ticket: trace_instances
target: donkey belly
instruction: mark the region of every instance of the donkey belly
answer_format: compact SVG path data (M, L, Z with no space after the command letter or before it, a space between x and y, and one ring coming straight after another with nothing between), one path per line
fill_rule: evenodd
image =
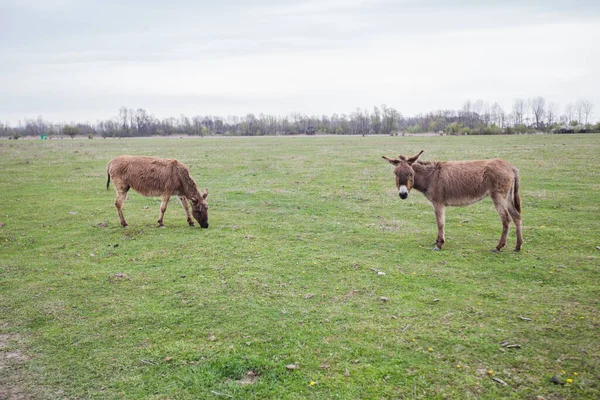
M130 182L130 187L137 192L144 196L149 197L158 197L162 196L167 193L172 195L174 194L178 194L180 193L175 193L171 189L159 184L153 184L141 185L137 182L132 182L132 185Z
M459 196L449 197L445 198L444 204L447 206L466 206L471 205L482 200L483 198L487 197L488 193L487 192L482 194L478 194L475 196Z

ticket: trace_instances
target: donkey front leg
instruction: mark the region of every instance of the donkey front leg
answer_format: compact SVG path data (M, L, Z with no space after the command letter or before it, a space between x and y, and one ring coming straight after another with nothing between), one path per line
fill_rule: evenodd
M438 230L438 233L434 249L432 249L436 251L440 250L445 242L445 232L444 228L445 224L445 207L443 203L435 203L434 206L435 213Z
M160 215L158 221L159 227L163 227L164 226L163 221L164 214L167 208L168 202L170 198L170 194L166 194L162 196L162 199L160 211Z
M184 196L178 196L181 203L185 211L187 217L187 221L190 226L194 226L195 225L191 217L189 210L188 202L186 197Z

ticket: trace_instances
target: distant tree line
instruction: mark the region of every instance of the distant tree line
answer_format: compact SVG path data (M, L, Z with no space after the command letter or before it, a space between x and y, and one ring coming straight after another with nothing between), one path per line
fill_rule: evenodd
M54 123L46 121L41 117L19 121L18 126L0 123L0 136L14 138L43 135L54 136L62 135L72 137L82 135L91 138L96 136L117 138L154 136L189 135L197 136L212 135L250 136L277 135L312 135L321 134L344 135L396 135L432 132L456 135L533 133L537 132L556 133L583 133L600 132L600 122L593 123L591 119L594 105L591 101L583 100L567 104L561 114L557 103L547 103L543 97L535 97L527 100L516 99L510 111L505 110L497 103L489 104L481 100L466 100L461 109L435 111L410 117L406 117L392 107L384 105L369 110L358 108L350 114L339 114L312 116L296 113L285 116L247 114L243 117L234 116L222 117L198 115L190 118L184 115L159 119L141 108L136 110L121 107L115 117L95 123Z

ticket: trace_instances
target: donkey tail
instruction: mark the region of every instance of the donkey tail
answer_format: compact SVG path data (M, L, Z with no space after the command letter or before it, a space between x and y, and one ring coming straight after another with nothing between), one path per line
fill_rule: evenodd
M521 199L519 191L519 182L520 178L519 177L518 172L515 168L514 173L514 175L513 204L515 208L519 213L520 215L521 211Z
M111 160L107 165L106 169L107 175L107 181L106 188L108 191L109 187L111 178L110 176L110 172L111 166L113 160Z
M108 177L106 186L107 190L109 189L110 179L110 171L109 173L110 167L110 162L107 166L107 177Z

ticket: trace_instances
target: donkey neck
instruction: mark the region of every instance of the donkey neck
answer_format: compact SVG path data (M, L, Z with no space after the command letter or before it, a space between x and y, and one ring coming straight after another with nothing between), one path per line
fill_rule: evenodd
M183 179L182 180L182 190L183 194L187 197L191 197L195 195L200 196L200 192L196 184L192 178L189 175Z
M438 168L438 163L428 162L422 162L418 161L411 166L415 172L413 188L423 193L426 193L430 185L432 177Z
M187 168L178 165L177 172L178 177L179 175L180 188L180 192L185 196L189 198L195 195L199 195L200 193L196 183L191 177Z

